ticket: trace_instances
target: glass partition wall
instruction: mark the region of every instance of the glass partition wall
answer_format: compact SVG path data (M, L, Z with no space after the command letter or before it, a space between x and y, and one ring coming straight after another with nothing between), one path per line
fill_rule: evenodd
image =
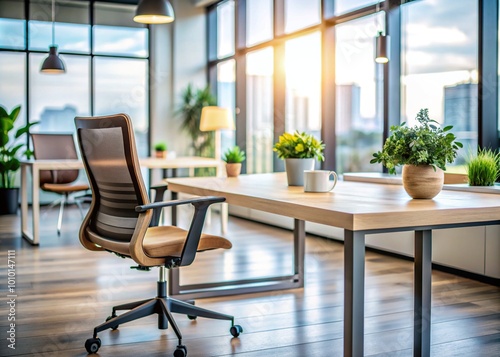
M498 1L462 0L419 1L327 0L298 1L294 0L227 0L218 2L207 9L209 21L208 34L209 53L216 54L208 57L209 82L212 88L220 88L215 73L223 61L234 60L235 111L237 127L235 139L238 145L247 151L246 173L281 171L284 166L272 151L273 144L283 132L298 130L312 133L326 143L324 169L334 169L339 173L355 171L383 171L382 166L369 164L373 152L380 150L391 126L406 122L413 126L416 114L422 108L428 108L431 117L443 125L453 125L455 133L465 145L453 165L453 170L462 170L467 155L481 147L499 148L498 84ZM389 63L380 65L375 62L375 38L380 32L389 35ZM216 90L220 103L226 94ZM222 27L234 34L219 34ZM234 47L226 44L232 40Z

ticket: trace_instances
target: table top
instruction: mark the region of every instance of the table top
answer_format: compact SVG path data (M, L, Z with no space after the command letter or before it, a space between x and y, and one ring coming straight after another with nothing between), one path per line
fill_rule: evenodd
M160 168L191 168L214 167L219 167L223 161L212 158L198 157L188 157L166 158L167 159L159 158L149 157L139 159L141 166L151 169ZM21 164L35 167L42 170L77 169L83 168L83 163L79 160L63 160L59 159L57 160L25 160L21 161Z
M227 203L319 223L355 231L384 229L439 226L472 223L500 221L500 200L497 195L469 192L443 191L432 200L413 199L407 195L402 186L362 182L339 181L333 191L325 193L305 193L302 186L287 186L285 173L242 175L235 178L198 177L190 178L168 178L169 190L197 195L217 195L226 197Z

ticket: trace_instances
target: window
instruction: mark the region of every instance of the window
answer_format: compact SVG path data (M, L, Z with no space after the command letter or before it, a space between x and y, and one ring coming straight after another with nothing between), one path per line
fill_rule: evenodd
M217 54L218 58L222 58L234 54L235 46L235 29L234 4L234 0L230 0L223 3L217 7L217 32L218 36L217 47Z
M218 63L217 68L217 97L218 105L225 108L229 108L234 115L235 108L235 61L233 59ZM228 148L235 146L235 132L231 130L221 130L221 151L222 155Z
M246 56L246 102L247 106L246 121L246 141L247 173L264 173L273 171L273 91L273 71L274 55L272 47L268 47L261 50L249 52Z
M285 32L290 33L294 31L320 23L320 0L310 0L306 1L302 0L285 0Z
M443 125L453 125L453 131L464 146L454 164L463 164L468 152L475 152L478 142L478 5L477 0L444 0L437 2L416 2L402 7L402 57L402 114L401 121L406 121L410 125L415 124L415 116L421 108L428 108L430 117Z
M126 112L132 117L140 156L148 155L149 108L148 71L149 66L148 27L132 22L135 6L74 0L57 1L55 8L55 39L61 58L65 63L67 73L59 75L47 75L39 72L41 64L47 55L49 46L52 42L51 1L27 0L29 13L28 34L24 29L25 1L1 0L0 5L0 90L3 105L7 105L9 110L18 104L22 105L20 124L27 119L41 122L30 130L38 132L74 132L74 116L84 116ZM29 91L26 96L26 77L29 81ZM90 24L90 9L93 13L94 23ZM92 30L94 44L90 43ZM29 102L29 114L25 110ZM91 77L95 81L91 87Z
M246 4L247 24L246 45L250 46L272 39L273 35L273 0L254 0L252 1L247 1Z
M319 32L315 33L290 40L285 43L285 51L286 100L285 125L285 130L289 132L297 131L305 131L320 139L321 119L321 37Z
M383 72L383 66L374 62L374 39L377 33L377 21L383 22L383 14L379 13L344 23L335 27L336 47L336 107L335 121L336 125L336 160L338 173L364 171L381 171L381 165L370 165L371 153L378 151L382 144L383 122L382 118Z
M335 0L334 3L334 12L336 15L340 15L348 12L354 10L359 9L372 4L381 2L381 0Z

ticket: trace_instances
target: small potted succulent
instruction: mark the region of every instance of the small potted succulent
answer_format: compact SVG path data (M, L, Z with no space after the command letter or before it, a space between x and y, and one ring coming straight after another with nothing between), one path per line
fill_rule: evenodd
M273 151L276 152L279 158L285 160L285 169L289 186L303 186L303 174L304 170L313 170L315 165L315 160L323 161L324 157L323 153L325 146L321 140L316 139L313 135L303 132L301 133L297 131L293 133L285 133L279 137L279 141L273 146Z
M369 162L374 163L382 163L390 172L395 175L397 166L403 165L402 175L403 185L407 193L413 198L433 198L441 191L444 181L444 174L446 163L452 163L456 157L459 149L463 147L462 143L456 141L456 136L450 132L452 125L441 128L437 122L429 118L428 109L421 109L416 117L419 124L409 128L405 123L391 127L391 134L385 142L382 151L373 154L374 158Z
M500 176L500 152L496 152L491 149L479 149L477 155L470 155L466 167L469 186L493 186L495 182Z
M226 172L228 177L236 177L240 174L241 170L241 163L246 159L245 153L239 146L235 146L232 148L230 148L223 154L222 159L226 164Z
M160 158L164 159L167 158L167 144L164 142L159 142L154 145L155 155L156 158Z

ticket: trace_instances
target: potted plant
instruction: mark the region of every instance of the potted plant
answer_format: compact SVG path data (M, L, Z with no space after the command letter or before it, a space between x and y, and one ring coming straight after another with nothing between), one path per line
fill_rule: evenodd
M154 157L163 159L167 158L167 144L164 142L159 142L154 145L155 155L156 156Z
M452 163L456 157L459 149L463 146L450 131L453 127L450 125L440 129L438 122L429 118L428 109L421 109L416 117L419 124L409 128L405 123L395 126L391 126L391 134L385 142L382 151L373 154L374 158L369 162L374 163L382 163L390 172L395 175L397 166L403 165L402 175L403 185L407 193L413 198L433 198L441 191L444 180L444 174L446 163Z
M222 159L226 164L226 172L228 177L236 177L240 174L241 170L241 164L245 159L245 152L241 150L239 146L234 146L233 148L229 148L223 155Z
M23 148L26 148L23 153L26 157L30 158L33 152L25 147L27 142L21 142L20 140L24 133L28 133L30 127L39 122L35 122L27 124L18 128L12 138L9 134L14 128L15 123L21 110L20 106L16 106L9 114L4 106L0 106L0 214L12 214L16 213L18 207L19 187L15 187L15 181L16 173L20 167L19 157Z
M477 155L469 155L469 157L466 168L467 172L468 182L470 186L493 186L495 182L500 176L500 152L495 153L492 149L479 149Z
M304 170L314 170L315 158L323 162L324 158L323 151L325 147L321 140L316 139L313 135L303 132L301 133L296 131L293 133L285 133L279 137L279 141L274 145L273 149L277 154L279 158L285 160L285 169L287 176L288 185L293 186L303 186L303 174Z

